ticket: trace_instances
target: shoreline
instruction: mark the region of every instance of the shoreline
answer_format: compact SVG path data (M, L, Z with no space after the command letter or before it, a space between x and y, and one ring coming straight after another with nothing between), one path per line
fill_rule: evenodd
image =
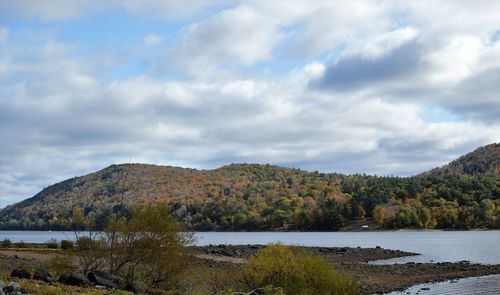
M295 246L308 251L312 251L335 265L340 269L350 273L360 285L362 294L381 294L396 291L403 291L410 287L424 283L439 282L463 278L475 277L500 274L500 264L492 265L473 263L466 261L454 262L420 263L411 262L400 264L368 264L372 261L411 256L420 254L396 250L385 249L378 247L374 248L330 247L313 247ZM263 246L259 245L210 245L193 248L201 253L196 257L206 261L207 265L214 266L234 265L244 263L247 258Z
M246 232L250 233L254 232L259 233L268 232L272 233L279 232L291 233L295 232L299 233L308 232L316 233L318 232L325 233L348 232L446 232L453 231L462 232L485 231L500 231L500 228L480 228L464 229L460 229L420 228L404 228L396 229L386 228L356 229L353 230L349 229L342 229L337 230L295 230L273 229L251 230L244 230L246 229L238 230L233 229L229 230L189 230L185 231L194 233L198 232L203 233L209 232L224 233L230 233L232 232L237 233ZM0 229L0 232L90 232L90 230L75 230L67 229L63 230L45 229ZM92 230L92 232L101 232L98 230Z
M447 281L456 279L500 274L500 264L492 265L472 263L467 261L453 262L423 263L410 262L398 264L372 264L367 262L419 255L420 254L396 250L386 249L379 247L372 248L350 247L320 247L292 246L319 255L339 269L350 274L360 285L361 294L378 294L404 290L413 286L426 283ZM194 246L190 247L194 259L201 264L216 270L222 268L239 268L252 255L265 246L252 244L240 245L221 245ZM10 271L18 265L29 265L36 267L44 265L59 250L44 248L44 243L26 243L27 248L18 248L14 247L6 249L0 248L0 270Z

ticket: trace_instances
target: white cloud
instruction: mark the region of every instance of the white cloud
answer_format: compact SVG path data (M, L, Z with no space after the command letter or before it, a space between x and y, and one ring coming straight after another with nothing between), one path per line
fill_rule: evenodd
M291 5L286 1L249 1L227 4L225 10L203 11L210 2L196 2L202 18L188 23L167 53L152 57L135 51L134 63L147 59L154 65L177 64L172 76L152 76L146 72L108 77L109 56L100 51L91 55L78 45L62 43L56 39L20 41L7 27L0 27L0 136L5 144L0 145L0 198L9 198L8 202L29 196L45 185L73 176L89 172L112 163L133 161L210 168L231 162L253 162L282 164L314 170L408 175L432 168L480 145L500 141L498 82L500 75L500 41L491 41L491 33L498 31L498 5L489 4L484 18L476 17L480 11L467 2L413 2L351 1L342 3L327 1L298 1ZM16 13L49 21L73 19L98 11L102 12L122 7L145 18L152 10L155 18L175 18L174 13L187 7L176 2L160 7L165 2L107 2L106 7L82 1L66 9L67 2L48 2L45 7L34 6L32 11L15 10ZM429 123L425 119L426 103L457 113L457 122ZM162 35L151 34L138 41L146 45L155 45L163 41ZM13 4L1 2L11 10L26 3ZM470 27L459 21L471 18ZM312 87L316 81L322 81L321 87ZM456 17L439 17L445 13Z
M464 79L474 74L477 68L477 63L485 46L479 38L472 36L458 36L445 41L445 45L443 47L431 52L422 58L422 59L430 64L430 69L428 69L428 77L431 83L440 84L444 83L448 84L450 83L455 84L460 82Z
M346 55L359 55L366 59L380 59L399 47L410 41L415 39L419 34L418 29L411 27L403 27L389 32L376 35L371 38L356 41L351 43L347 50L345 52Z
M173 60L186 68L187 72L195 76L206 73L205 69L210 69L222 65L229 67L241 65L250 66L258 62L271 60L273 50L281 40L282 34L277 26L276 20L270 18L249 6L243 6L224 10L208 19L190 25L186 28L181 41L168 56L168 60Z

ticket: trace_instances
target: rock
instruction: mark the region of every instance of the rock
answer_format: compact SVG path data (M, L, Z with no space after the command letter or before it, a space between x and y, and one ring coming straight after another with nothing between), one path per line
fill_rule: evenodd
M132 292L135 294L144 294L159 295L163 295L168 294L168 292L164 290L151 288L146 285L145 283L137 281L131 281L133 282L129 282L126 286L124 290Z
M427 291L431 289L428 287L424 287L419 290L423 291L421 290Z
M125 290L128 291L132 292L135 294L142 293L146 293L146 292L149 288L145 283L137 281L133 281L131 282L130 282L126 285Z
M6 286L5 282L4 282L0 280L0 290L1 290Z
M13 277L21 278L26 279L31 279L31 275L27 270L19 268L17 268L12 271L10 276Z
M8 294L14 294L21 293L21 288L19 284L14 282L12 282L7 285L7 286L3 288L3 292L4 291Z
M89 272L87 276L89 280L97 285L105 286L105 287L109 288L113 288L122 290L126 288L125 282L121 277L109 274L104 272L98 271L92 271L94 272Z
M34 272L33 277L34 280L40 280L49 283L53 282L53 278L52 277L48 271L44 269L38 269Z
M80 274L64 274L62 275L61 275L58 281L61 283L68 285L79 286L86 286L90 285L90 282L84 275Z

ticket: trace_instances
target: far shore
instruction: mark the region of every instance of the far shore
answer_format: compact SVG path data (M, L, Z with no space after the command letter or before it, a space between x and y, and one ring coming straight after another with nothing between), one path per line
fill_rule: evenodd
M295 233L307 232L316 233L314 232L323 233L353 232L455 232L453 231L459 232L492 231L500 231L500 229L481 228L467 229L426 229L412 228L394 229L383 228L379 229L363 229L347 230L341 229L336 231L318 230L284 230L280 229L252 230L190 230L187 232L198 233L214 232L221 233L238 233L242 232L257 233ZM73 230L69 229L61 230L51 230L29 229L1 229L0 232L69 232L90 232L90 230ZM94 232L100 232L98 231L91 231Z

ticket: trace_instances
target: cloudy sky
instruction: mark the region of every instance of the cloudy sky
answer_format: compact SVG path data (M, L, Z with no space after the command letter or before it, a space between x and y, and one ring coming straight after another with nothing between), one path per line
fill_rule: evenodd
M92 172L114 163L137 162L209 169L230 163L248 162L269 163L311 170L407 176L441 165L479 146L500 141L500 1L271 1L46 1L0 0L0 208L31 196L44 187L67 178Z

